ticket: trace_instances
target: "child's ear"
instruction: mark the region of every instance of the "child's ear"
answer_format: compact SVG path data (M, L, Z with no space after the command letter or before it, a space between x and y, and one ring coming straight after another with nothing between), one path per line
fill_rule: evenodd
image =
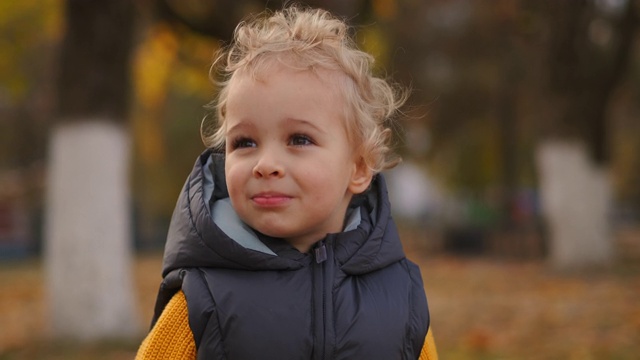
M352 194L359 194L365 191L369 186L372 180L373 176L372 172L367 165L364 158L360 157L359 160L354 163L354 170L351 177L348 188Z

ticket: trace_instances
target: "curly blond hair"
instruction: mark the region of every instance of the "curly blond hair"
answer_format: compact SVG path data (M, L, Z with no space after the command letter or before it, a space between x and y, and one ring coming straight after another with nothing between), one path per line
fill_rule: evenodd
M346 103L345 115L347 136L362 156L368 168L374 173L391 168L401 160L393 152L391 146L392 139L391 120L406 99L406 91L396 88L384 79L374 76L372 70L374 59L371 55L358 49L349 33L349 28L346 23L324 10L291 6L275 13L265 12L240 23L235 30L232 44L220 51L211 69L211 79L221 87L217 99L210 105L217 113L217 130L209 136L203 135L205 145L212 148L223 147L226 133L225 119L229 85L237 73L247 73L255 78L268 69L274 60L296 69L313 71L324 69L345 74L345 80L338 86Z

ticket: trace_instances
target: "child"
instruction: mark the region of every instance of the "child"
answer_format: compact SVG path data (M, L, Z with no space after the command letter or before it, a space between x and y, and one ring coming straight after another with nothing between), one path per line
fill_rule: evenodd
M429 327L429 315L419 268L405 258L391 214L384 179L379 172L397 163L388 146L390 131L385 125L402 101L384 80L371 76L372 56L355 49L345 24L325 11L290 7L280 12L240 24L223 60L224 78L216 105L219 129L208 140L210 149L200 156L180 195L171 223L164 256L163 275L155 311L154 325L138 351L137 359L437 359Z

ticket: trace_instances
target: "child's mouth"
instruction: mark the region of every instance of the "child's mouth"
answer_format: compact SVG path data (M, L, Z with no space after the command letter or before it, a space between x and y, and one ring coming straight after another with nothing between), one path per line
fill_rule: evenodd
M252 196L251 200L257 205L267 207L271 207L280 206L285 204L291 200L291 196L283 194L278 193L274 193L268 192L270 193L260 193Z

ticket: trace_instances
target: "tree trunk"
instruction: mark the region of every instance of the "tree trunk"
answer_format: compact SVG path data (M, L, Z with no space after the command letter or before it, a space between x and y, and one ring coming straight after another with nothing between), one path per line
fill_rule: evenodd
M612 200L612 190L608 169L601 165L597 165L592 161L584 144L576 141L559 140L542 142L537 146L536 157L540 180L541 201L551 240L549 251L550 261L553 266L560 269L576 269L597 265L604 266L609 264L613 257L613 247L611 241L609 219Z
M58 337L86 340L133 336L138 330L133 292L131 258L129 172L130 139L125 129L121 126L105 119L87 119L82 122L59 125L54 129L50 144L49 159L47 210L46 269L53 334Z
M86 340L129 337L138 331L138 323L134 303L131 258L129 171L130 141L126 125L130 82L130 57L133 34L133 4L128 0L103 0L99 1L67 0L67 29L60 53L60 68L58 81L56 122L53 127L49 147L45 240L45 265L53 335L59 337Z
M545 100L548 112L540 117L547 120L543 127L544 139L538 144L536 156L544 216L549 230L549 247L551 263L556 267L572 269L594 265L605 265L614 261L613 238L609 214L613 195L608 169L610 162L607 111L612 95L626 72L637 24L635 1L628 1L617 16L609 16L594 2L583 0L574 2L549 0L543 3L546 7L551 37L548 42L548 63L549 75ZM602 21L606 18L612 37L605 43L599 43L593 39L590 30L595 21Z

